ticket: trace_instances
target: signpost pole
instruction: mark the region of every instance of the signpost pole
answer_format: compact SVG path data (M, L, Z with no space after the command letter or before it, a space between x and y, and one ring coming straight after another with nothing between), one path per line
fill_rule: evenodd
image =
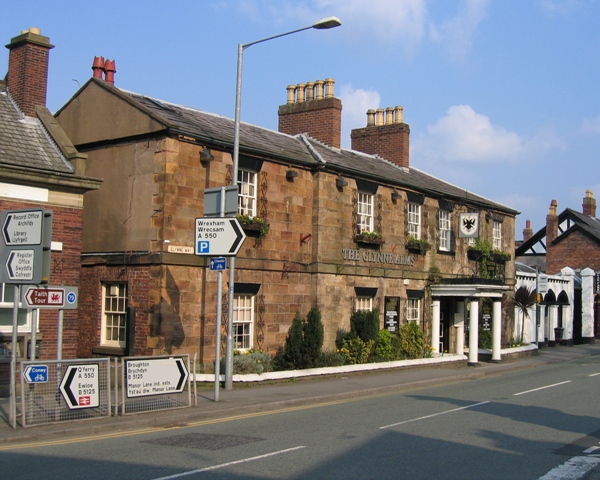
M63 332L64 316L63 309L60 309L59 312L58 322L57 345L57 360L62 360L62 350L63 336Z
M13 429L16 429L16 418L17 414L16 409L16 377L17 355L17 343L18 335L17 337L18 321L18 307L20 299L20 285L14 285L13 315L12 320L12 337L11 360L10 385L10 423Z
M218 270L217 300L216 323L216 328L215 337L216 341L215 350L215 365L214 372L215 370L214 389L214 401L219 402L220 365L220 354L221 332L221 321L222 299L222 270ZM225 209L225 203L226 197L225 188L221 186L220 207L219 217L224 217Z

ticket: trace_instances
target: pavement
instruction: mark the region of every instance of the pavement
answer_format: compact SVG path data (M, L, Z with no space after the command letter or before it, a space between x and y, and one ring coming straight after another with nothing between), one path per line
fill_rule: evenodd
M204 383L198 387L197 406L189 408L143 413L132 415L27 427L12 428L8 421L9 402L7 398L0 399L0 448L16 448L32 443L57 441L93 435L98 436L147 429L157 429L194 424L230 417L235 417L307 405L320 404L348 399L388 393L412 390L502 374L511 371L538 367L547 364L570 361L588 356L600 355L600 343L586 345L549 347L531 351L526 355L509 358L498 363L481 362L476 366L468 366L466 360L443 363L431 363L414 366L406 366L385 370L350 372L257 383L234 383L232 389L219 388L219 401L215 401L214 383ZM583 477L587 480L600 480L600 467Z

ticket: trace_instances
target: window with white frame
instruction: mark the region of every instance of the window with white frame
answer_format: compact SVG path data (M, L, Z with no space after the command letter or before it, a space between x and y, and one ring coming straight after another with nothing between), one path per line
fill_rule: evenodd
M12 333L13 317L14 295L16 286L11 284L0 284L0 334L8 334ZM17 332L24 333L31 333L31 328L32 310L30 310L23 308L18 308L17 315ZM18 307L21 307L20 298Z
M407 303L407 322L413 322L420 323L420 308L421 300L418 298L408 298Z
M421 205L416 203L408 203L408 236L410 236L417 240L421 239Z
M503 249L502 248L502 235L501 226L502 226L501 222L495 221L493 223L493 248L499 250Z
M358 234L365 232L373 232L373 194L364 193L358 192L357 219L357 224Z
M372 311L373 309L373 298L371 297L357 297L356 300L356 311Z
M257 189L256 184L257 180L257 176L256 172L247 170L239 169L238 172L238 186L239 190L238 199L238 214L252 217L256 216L257 194Z
M233 311L233 344L235 349L240 350L247 350L253 348L253 335L254 313L254 295L244 294L234 294Z
M451 214L448 210L439 209L439 250L444 251L451 251Z
M124 283L108 283L102 285L103 295L102 315L101 338L101 345L106 346L122 348L126 347L127 300L127 285Z

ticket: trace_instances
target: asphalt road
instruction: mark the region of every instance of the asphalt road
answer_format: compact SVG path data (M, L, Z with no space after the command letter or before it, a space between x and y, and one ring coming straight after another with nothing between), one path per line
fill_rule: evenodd
M199 421L183 427L114 432L113 437L100 439L86 438L53 440L26 448L8 449L0 453L1 478L38 479L155 479L170 478L208 479L482 479L581 479L576 468L570 469L567 464L575 459L599 460L594 455L600 451L600 417L598 413L598 392L600 388L600 357L590 356L574 360L433 387L424 387L408 391L375 393L366 397L345 398L317 404L299 405L241 416Z

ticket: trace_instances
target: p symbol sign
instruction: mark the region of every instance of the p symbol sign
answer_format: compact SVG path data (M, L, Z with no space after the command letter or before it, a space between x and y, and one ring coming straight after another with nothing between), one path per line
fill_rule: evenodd
M197 249L198 253L209 253L210 251L210 242L208 241L198 241Z

